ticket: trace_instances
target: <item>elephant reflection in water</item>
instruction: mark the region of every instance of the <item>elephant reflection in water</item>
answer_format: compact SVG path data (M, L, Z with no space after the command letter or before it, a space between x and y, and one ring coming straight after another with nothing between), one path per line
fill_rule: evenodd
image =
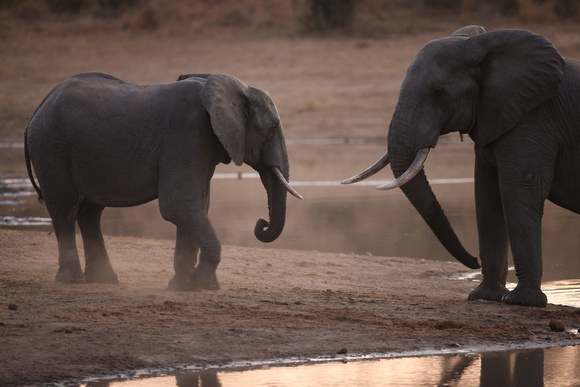
M175 385L178 387L197 387L201 386L206 387L222 387L222 385L217 374L217 370L206 370L208 371L190 372L180 372L175 374ZM108 380L102 380L89 383L90 387L108 387L113 384L117 384L117 382ZM154 381L151 385L162 385L162 381L155 381L156 377L154 376L150 379ZM173 378L174 377L163 376L164 380Z
M529 350L521 350L514 353L510 352L486 353L481 354L480 377L480 387L513 386L542 386L544 379L544 348ZM461 379L475 362L476 356L464 356L457 357L446 357L442 360L450 367L444 367L444 371L438 386L445 386L453 384Z
M450 225L425 176L423 165L431 148L435 148L439 136L452 132L468 135L475 142L475 202L483 280L469 295L468 300L484 299L522 305L546 306L547 298L541 290L542 267L541 224L545 199L580 214L580 61L562 58L554 46L542 36L524 30L502 30L492 31L480 26L467 26L446 37L429 42L417 54L410 65L403 80L397 105L389 127L387 152L370 168L342 183L346 184L359 181L376 173L390 162L396 181L376 188L382 189L401 188L404 193L451 255L470 268L479 268L478 260L464 249ZM510 292L505 286L508 269L508 242L511 249L518 282L516 288Z
M176 374L176 383L177 387L196 387L200 386L207 387L222 387L222 385L217 374L217 371L211 370L205 371L191 373L185 372Z

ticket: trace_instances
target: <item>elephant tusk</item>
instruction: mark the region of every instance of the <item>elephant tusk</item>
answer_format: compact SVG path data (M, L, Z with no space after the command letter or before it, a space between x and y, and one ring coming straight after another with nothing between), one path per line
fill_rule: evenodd
M367 169L352 177L342 181L341 184L350 184L358 182L363 180L375 174L381 170L389 164L388 150L384 155L371 166L367 168Z
M402 186L408 182L416 176L423 167L424 164L430 151L430 148L424 148L419 150L414 160L407 170L395 180L389 183L376 187L376 189L381 190L387 190Z
M286 189L288 192L297 198L301 200L303 200L304 199L302 195L297 192L286 180L282 173L278 168L274 167L273 166L273 171L276 176L280 182Z

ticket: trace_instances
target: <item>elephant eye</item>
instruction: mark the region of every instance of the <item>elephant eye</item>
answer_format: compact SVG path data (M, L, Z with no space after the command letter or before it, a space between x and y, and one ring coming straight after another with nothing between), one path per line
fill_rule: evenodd
M436 88L434 91L434 93L435 97L439 98L443 97L446 93L444 89L440 88Z

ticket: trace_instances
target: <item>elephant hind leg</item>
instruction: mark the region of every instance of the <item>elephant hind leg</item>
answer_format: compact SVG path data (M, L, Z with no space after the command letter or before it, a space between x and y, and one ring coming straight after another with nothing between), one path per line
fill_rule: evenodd
M104 208L85 204L80 209L77 220L81 231L84 246L86 267L84 275L87 282L111 283L118 283L119 279L112 266L106 249L100 226L102 212Z
M68 283L80 283L84 282L84 276L81 267L76 244L75 227L78 206L73 205L74 200L62 200L56 201L49 195L45 195L45 202L53 223L58 244L59 258L59 268L56 277L56 281Z

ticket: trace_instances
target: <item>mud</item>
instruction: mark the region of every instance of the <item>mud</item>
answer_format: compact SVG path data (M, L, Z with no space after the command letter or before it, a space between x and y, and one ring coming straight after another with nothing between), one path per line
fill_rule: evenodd
M559 345L580 343L579 337L568 330L580 328L580 309L551 305L546 308L528 308L481 301L469 302L465 299L474 282L450 279L467 271L460 264L400 258L225 246L218 274L223 288L217 292L190 293L167 291L167 284L172 275L173 242L120 237L106 237L113 264L121 280L120 284L61 284L54 281L57 268L57 248L54 234L0 230L0 377L3 385L20 385L39 382L53 382L92 376L101 376L139 369L153 369L201 364L214 366L232 362L282 358L331 356L345 351L349 354L390 353L419 350L495 345L532 344ZM550 328L556 322L566 328L562 333Z

